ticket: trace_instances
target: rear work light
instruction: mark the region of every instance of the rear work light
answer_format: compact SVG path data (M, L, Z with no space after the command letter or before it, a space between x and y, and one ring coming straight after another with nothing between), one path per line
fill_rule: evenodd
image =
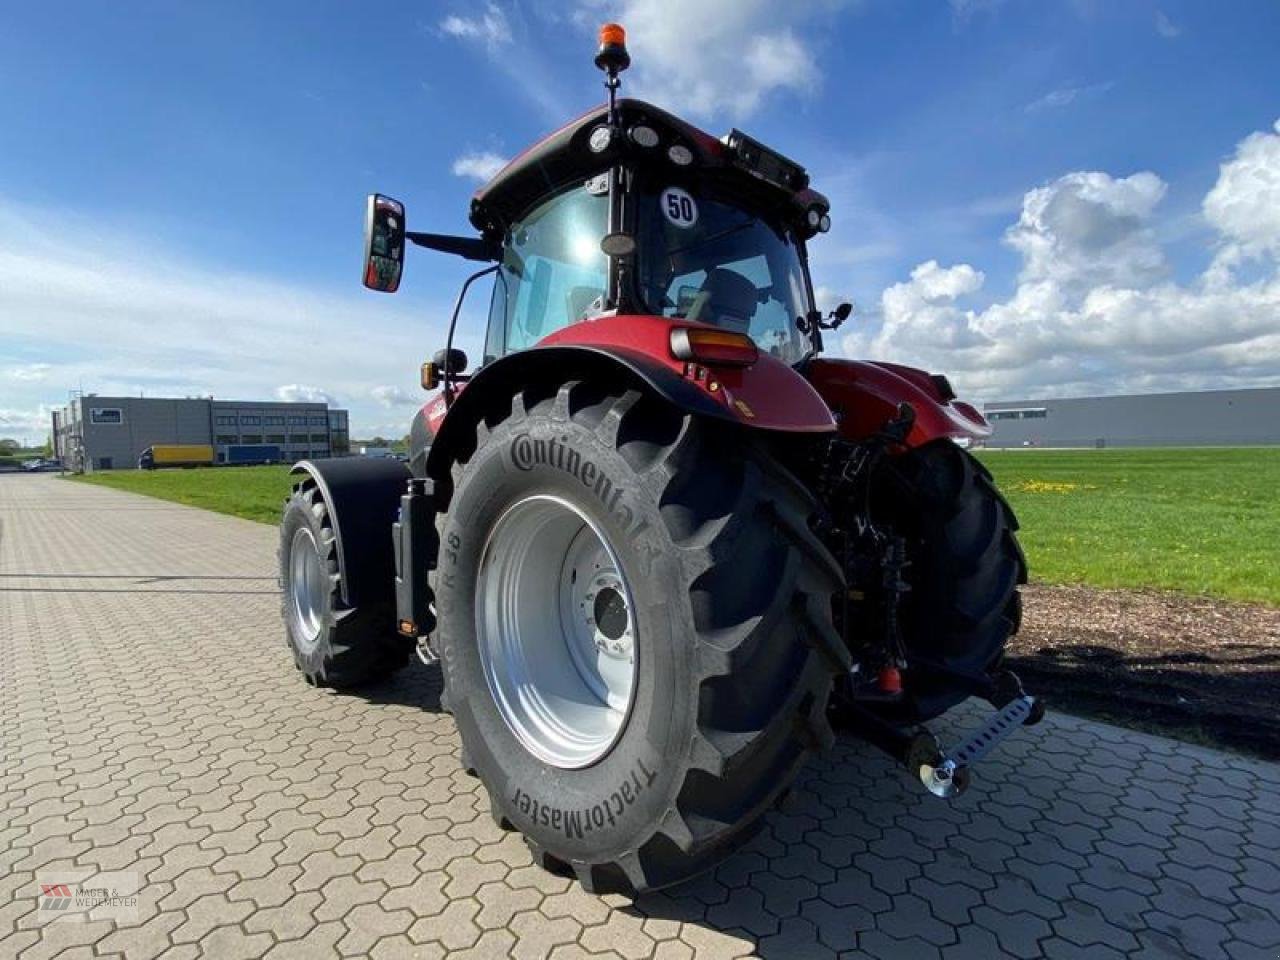
M753 340L744 334L714 329L677 327L670 331L670 344L672 355L679 360L714 366L748 367L758 360L758 350Z

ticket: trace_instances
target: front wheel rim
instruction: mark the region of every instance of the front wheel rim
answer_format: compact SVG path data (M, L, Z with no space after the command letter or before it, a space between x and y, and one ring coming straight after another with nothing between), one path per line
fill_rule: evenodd
M503 721L529 752L553 766L570 770L589 766L605 756L621 736L635 699L638 652L632 590L620 563L599 526L576 506L557 496L535 495L515 503L495 523L482 553L475 600L479 655L487 683Z
M325 601L328 591L316 541L310 529L301 526L291 540L288 589L295 628L296 643L301 653L310 654L317 648L322 629Z

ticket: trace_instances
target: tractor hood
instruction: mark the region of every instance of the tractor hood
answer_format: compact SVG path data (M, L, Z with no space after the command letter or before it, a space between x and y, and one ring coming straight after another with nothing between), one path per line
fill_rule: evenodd
M653 168L669 167L673 174L713 177L724 186L750 195L753 204L777 208L777 212L804 223L807 212L814 208L824 215L830 207L826 198L809 188L809 177L802 167L735 130L722 141L651 104L632 99L618 100L619 128L602 149L592 149L592 133L608 125L608 107L601 105L555 131L513 159L472 196L470 222L489 238L500 238L509 224L547 197L576 182L582 182L621 162ZM643 126L657 134L657 142L642 147L629 132ZM679 165L670 154L676 146L688 151L689 161Z

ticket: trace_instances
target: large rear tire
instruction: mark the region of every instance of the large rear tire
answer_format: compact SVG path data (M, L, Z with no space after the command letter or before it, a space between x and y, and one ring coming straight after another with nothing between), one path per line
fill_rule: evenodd
M1018 526L1014 513L997 489L990 473L978 460L949 440L938 440L885 461L876 474L870 509L875 522L905 538L909 566L903 575L912 588L901 600L900 627L908 656L922 656L957 671L979 676L999 666L1006 644L1021 625L1021 605L1018 586L1027 580L1026 562L1015 536ZM907 702L897 710L902 719L926 720L940 714L968 696L946 682L923 682L912 685Z
M830 621L830 599L841 583L838 567L806 525L815 503L803 487L735 432L708 426L645 394L578 382L526 390L479 428L475 453L455 468L436 581L446 704L456 716L465 765L483 780L498 824L523 832L539 864L577 877L589 890L633 894L679 882L709 867L746 839L813 750L830 742L825 710L833 674L847 665L847 654Z
M286 504L280 530L279 573L286 641L294 656L296 666L313 685L347 689L382 679L405 665L413 649L413 642L396 634L394 604L386 601L352 608L342 602L342 583L337 557L337 542L328 506L314 482L306 481L297 485Z

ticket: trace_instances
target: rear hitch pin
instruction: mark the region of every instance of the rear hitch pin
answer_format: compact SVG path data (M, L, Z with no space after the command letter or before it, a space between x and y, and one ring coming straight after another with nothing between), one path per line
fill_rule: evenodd
M928 781L924 784L930 791L940 796L951 795L946 792L952 783L956 767L954 761L946 759L935 768L922 767L922 770L931 769Z

